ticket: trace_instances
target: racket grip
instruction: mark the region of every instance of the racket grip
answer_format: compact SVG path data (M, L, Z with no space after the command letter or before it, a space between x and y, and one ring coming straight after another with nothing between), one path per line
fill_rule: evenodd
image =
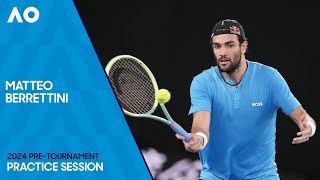
M176 133L185 137L185 141L189 142L188 141L192 138L191 137L180 125L176 123L172 123L170 126Z

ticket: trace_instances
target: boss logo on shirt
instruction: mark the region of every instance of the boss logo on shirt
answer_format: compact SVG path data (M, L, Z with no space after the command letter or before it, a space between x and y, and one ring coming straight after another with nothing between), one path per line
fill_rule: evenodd
M263 103L261 102L256 102L252 103L252 105L253 107L258 106L263 106Z

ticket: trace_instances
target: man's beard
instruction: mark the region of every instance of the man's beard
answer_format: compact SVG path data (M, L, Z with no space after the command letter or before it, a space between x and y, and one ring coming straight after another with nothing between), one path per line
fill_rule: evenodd
M232 62L229 58L230 66L226 69L222 69L219 62L220 62L220 59L226 59L223 57L218 60L217 61L218 67L220 71L221 72L225 72L229 74L232 74L235 70L239 68L241 60L241 56L239 53L239 57L238 55Z

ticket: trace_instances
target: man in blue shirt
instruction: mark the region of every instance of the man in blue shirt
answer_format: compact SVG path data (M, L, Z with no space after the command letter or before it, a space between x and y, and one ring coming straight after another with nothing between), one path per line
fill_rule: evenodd
M182 136L176 134L177 138L182 140L187 151L194 152L199 152L202 167L200 179L207 180L240 180L247 179L278 180L279 178L275 161L276 119L277 109L280 108L282 112L291 117L298 126L300 130L292 142L294 145L308 141L314 134L316 130L316 123L312 118L303 108L299 102L291 92L285 80L279 72L274 68L246 59L245 54L247 50L248 44L243 28L238 22L234 20L226 19L219 22L213 27L211 38L211 42L217 65L206 70L194 77L190 87L191 105L189 115L193 114L193 122L191 132L192 139L188 142L184 141Z

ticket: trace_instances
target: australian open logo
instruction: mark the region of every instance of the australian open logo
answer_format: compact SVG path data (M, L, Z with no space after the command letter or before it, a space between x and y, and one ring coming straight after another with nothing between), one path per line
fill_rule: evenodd
M14 23L12 22L22 23L26 22L29 23L33 23L37 22L40 16L40 14L39 10L35 7L27 7L27 8L23 10L19 10L17 7L13 7L13 8L7 21L7 23Z

